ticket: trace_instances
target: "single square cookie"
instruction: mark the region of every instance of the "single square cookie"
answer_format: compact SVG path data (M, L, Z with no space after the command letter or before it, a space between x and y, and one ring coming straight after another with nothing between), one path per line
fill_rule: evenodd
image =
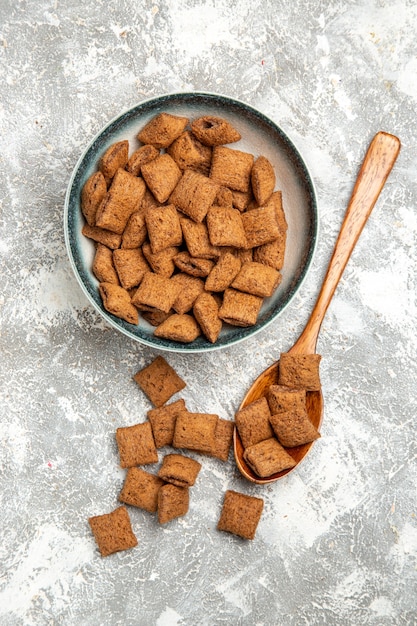
M158 462L158 457L152 432L151 423L145 422L133 426L116 428L116 440L119 452L120 464L121 468L127 468L139 465L149 464Z
M234 424L232 421L219 418L217 424L215 435L215 444L214 448L211 452L211 456L219 459L224 462L228 460L233 438Z
M98 171L91 175L83 186L81 194L81 210L87 222L91 226L95 226L96 216L97 210L105 196L107 191L107 186L106 181L101 171Z
M125 169L130 173L136 176L140 176L142 164L143 165L159 156L159 152L154 146L150 145L143 145L137 150L132 154L127 163Z
M280 358L278 384L296 388L303 388L310 391L319 391L321 387L319 372L319 368L321 357L319 354L295 354L281 353Z
M189 131L184 131L169 147L167 151L177 164L181 170L190 169L198 171L208 176L210 169L212 152L210 147L204 145Z
M267 390L266 395L271 414L275 414L287 411L293 411L300 412L306 409L306 390L294 389L280 385L271 385Z
M99 282L106 283L111 283L119 285L119 279L113 261L113 251L99 242L97 245L92 268L93 273Z
M147 416L151 424L156 447L160 448L164 446L172 444L176 420L179 414L186 411L185 403L183 399L180 399L170 404L162 406L148 411Z
M230 288L225 291L222 305L219 311L219 317L224 321L235 326L246 327L256 324L257 318L263 302L262 298L253 295L240 292Z
M222 255L207 277L205 283L205 288L207 291L218 292L223 292L230 286L238 274L241 268L241 261L236 256L229 252Z
M210 242L214 246L232 246L238 248L243 248L247 245L245 233L240 212L236 209L226 207L214 206L209 209L207 216L207 225Z
M194 120L191 124L191 128L193 133L201 143L207 146L217 146L236 142L241 139L240 133L226 119L214 116L207 115Z
M271 242L264 244L253 249L253 259L254 261L271 267L277 270L281 270L284 264L286 242L285 244L286 237L285 233L277 239Z
M154 336L184 343L190 343L196 339L201 333L200 329L194 317L187 314L172 314L154 330Z
M170 204L162 207L154 208L146 212L145 217L148 234L152 251L155 254L168 247L179 246L182 242L182 231L179 218L178 213L174 205Z
M196 222L189 218L183 217L180 221L184 238L189 254L193 257L208 259L215 259L219 257L221 253L220 248L213 246L210 242L209 236L206 223L202 222Z
M136 248L134 249L118 249L113 251L113 260L121 285L127 290L128 290L140 284L145 274L151 270L140 248Z
M143 509L151 513L156 512L158 503L158 493L160 488L164 485L164 481L159 477L144 470L138 467L132 467L128 469L123 487L118 497L120 502Z
M171 279L161 275L150 272L147 272L143 278L131 301L133 305L140 309L149 310L150 308L159 310L168 313L172 307L180 291L180 287L174 283Z
M157 149L167 148L175 139L181 135L188 123L188 119L181 116L176 116L168 113L162 112L150 120L139 132L137 137L140 142L153 145Z
M262 397L257 400L249 404L235 414L235 422L244 448L247 448L266 439L272 438L274 434L269 420L271 415L266 397Z
M125 550L136 546L138 542L136 537L133 533L128 512L125 506L121 506L110 513L92 517L88 519L89 524L100 552L101 556L105 557L116 552Z
M210 174L210 178L214 181L224 186L236 191L247 192L250 187L250 180L251 172L254 161L253 155L245 152L223 146L217 146L213 148L212 162Z
M275 172L273 166L267 158L263 156L259 156L255 161L251 173L251 178L252 188L256 201L259 206L263 206L269 199L273 193L276 181Z
M206 292L202 292L195 301L193 308L193 313L203 333L211 343L215 343L217 340L222 328L222 322L219 317L219 305L214 297L210 294Z
M192 309L195 302L198 297L204 290L204 281L200 278L181 272L173 276L172 280L182 288L173 304L173 308L178 314L182 314L186 313Z
M247 241L247 247L251 248L259 246L279 238L280 234L280 230L276 216L276 212L273 206L262 207L244 212L242 215L242 220Z
M210 259L192 257L188 252L184 251L179 253L175 256L173 260L177 268L183 272L196 277L206 277L210 272L213 267L214 263Z
M85 224L82 228L82 234L86 237L96 242L104 245L111 249L116 249L120 247L121 241L121 235L112 232L98 227Z
M231 285L235 289L261 297L270 297L282 280L281 274L276 270L271 267L255 262L248 262L243 264L239 272L233 281Z
M271 416L270 422L276 437L282 446L289 448L294 447L308 443L320 438L320 434L308 418L307 411L288 411L276 414Z
M188 457L178 454L169 454L164 456L161 467L157 475L166 482L181 487L190 487L194 485L199 472L201 468L201 464L197 461Z
M147 235L147 231L144 212L141 209L132 213L122 234L122 242L121 247L124 249L132 249L141 247L145 243Z
M290 456L277 440L273 437L246 448L243 455L244 459L253 470L259 477L264 478L287 469L293 468L296 464L295 460Z
M171 484L166 484L160 488L158 495L158 520L160 524L164 524L176 518L183 516L188 512L189 506L189 489L186 487L181 487Z
M220 518L217 527L218 530L228 532L245 539L253 540L255 536L257 527L261 517L264 503L263 499L236 492L232 490L228 490L225 494Z
M149 243L145 243L142 247L143 253L154 273L158 274L167 278L171 277L175 270L175 266L174 259L179 252L179 247L168 247L155 254L153 253Z
M134 376L134 380L141 388L150 400L156 407L160 407L166 402L177 392L184 388L186 384L181 378L162 356L158 356L152 363L137 372Z
M219 416L212 414L195 413L185 412L177 416L173 440L173 446L176 448L183 448L203 452L210 454L215 447L215 435Z
M196 222L202 222L214 201L218 191L219 185L200 173L187 169L184 173L181 179L169 199L170 203L174 204L180 211L188 216Z
M126 140L122 140L111 145L102 156L99 162L99 168L103 175L107 183L113 178L118 170L125 168L128 160L129 142Z
M139 322L138 310L132 305L130 296L127 290L120 286L112 283L104 282L99 284L99 291L104 307L107 311L115 316L124 320L132 324L138 324Z
M156 158L142 165L141 170L142 175L151 192L160 203L166 202L181 178L181 171L173 159L167 153L163 153Z
M132 213L138 210L145 192L145 184L143 180L129 173L122 169L118 169L113 179L109 190L105 196L97 210L96 217L96 226L106 229L119 234L122 234Z

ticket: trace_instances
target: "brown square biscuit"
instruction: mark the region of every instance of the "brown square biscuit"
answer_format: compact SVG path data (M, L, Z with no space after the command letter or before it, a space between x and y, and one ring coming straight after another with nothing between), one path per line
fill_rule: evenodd
M122 169L118 169L113 179L108 192L97 209L96 218L96 226L106 229L119 234L122 234L132 213L138 210L145 192L145 184L143 180L129 173Z
M142 165L141 172L145 181L156 200L162 203L166 202L181 178L181 171L169 154L163 153L156 158Z
M253 249L253 259L254 261L271 267L277 270L281 270L284 264L286 241L286 235L285 233L277 239L271 242L264 244Z
M123 169L126 165L128 161L129 142L126 139L113 144L107 148L105 152L102 156L99 163L99 168L107 182L109 182L115 175L118 169Z
M134 249L142 246L146 240L147 235L147 231L144 212L142 210L138 210L131 215L123 232L121 247L124 249Z
M227 207L229 208L233 208L233 194L232 190L226 187L221 186L215 198L214 205Z
M113 251L99 242L97 245L92 268L93 273L99 282L111 283L119 285L119 279L113 261Z
M179 414L186 411L185 403L183 399L180 399L170 404L162 406L148 411L147 416L151 424L156 447L160 448L164 446L172 444L176 420Z
M275 210L276 217L279 228L281 233L285 233L288 229L288 225L286 219L282 198L282 191L274 191L271 196L267 203L265 203L265 209L272 206Z
M167 151L177 164L181 170L189 169L196 170L208 176L210 169L212 151L210 147L204 145L189 131L184 131L169 147Z
M259 246L279 238L280 234L280 229L277 220L275 208L272 205L267 207L262 207L245 212L241 215L247 241L247 247L251 248Z
M204 281L200 278L181 272L172 277L172 280L181 287L181 289L173 305L173 309L179 314L184 314L191 310L197 298L204 290Z
M195 413L185 412L177 416L173 440L173 446L176 448L183 448L193 450L210 454L215 447L215 435L219 416L212 414Z
M150 145L143 145L137 150L132 154L127 163L125 169L130 173L136 176L140 176L142 164L143 165L159 156L159 151L154 146Z
M196 222L188 218L184 217L180 219L180 222L184 238L189 254L193 257L208 259L218 258L220 256L221 250L210 243L207 227L205 222Z
M138 542L136 537L132 530L129 515L126 507L120 506L110 513L92 517L88 519L89 524L100 552L101 556L105 557L116 552L126 550L136 546Z
M251 187L248 191L244 192L237 191L232 189L232 206L240 211L241 213L247 210L248 207L253 200L253 195Z
M276 414L271 416L270 421L271 425L276 436L281 445L288 448L297 446L312 442L320 437L320 433L318 431L310 421L306 410L301 411L288 411Z
M298 412L305 410L306 406L306 391L303 389L294 389L280 385L271 385L267 390L266 395L271 414L276 414L281 412L294 410Z
M160 488L164 485L164 481L159 477L144 470L138 467L132 467L128 469L123 487L118 497L120 502L143 509L151 513L156 512L158 503L158 493Z
M167 278L171 277L175 270L175 266L174 259L179 252L179 247L168 247L155 254L152 251L150 244L147 241L142 247L143 253L154 273L161 275Z
M250 188L250 179L254 158L252 154L223 146L217 146L213 148L212 162L210 173L210 178L220 184L233 190L247 192Z
M188 457L178 454L169 454L163 457L162 464L157 475L166 482L181 487L190 487L194 485L202 465L197 461Z
M226 462L228 459L232 443L234 427L234 423L232 421L219 418L217 424L215 435L215 444L214 448L211 452L211 456L212 456Z
M87 222L91 226L95 226L96 214L98 208L105 196L107 191L107 186L106 181L101 171L98 171L90 176L83 186L81 193L81 210Z
M144 368L138 371L134 376L134 380L141 388L150 400L156 407L160 407L166 402L177 392L184 388L186 384L181 378L162 356L158 356L154 361Z
M177 116L164 112L162 112L150 120L139 132L137 137L141 143L154 145L153 146L158 149L167 148L175 139L181 135L188 123L188 119L181 116Z
M160 524L166 523L176 518L183 516L188 512L189 506L189 489L186 487L181 487L171 484L166 484L159 490L158 497L158 520Z
M257 318L262 305L263 300L257 296L240 292L230 288L224 292L222 305L219 311L219 317L224 321L235 326L246 327L256 324Z
M241 136L239 132L227 119L215 116L207 115L198 118L191 123L191 128L193 133L200 142L208 146L217 146L236 142L240 140Z
M201 333L200 329L194 317L187 314L175 314L177 313L171 315L155 329L154 336L184 343L190 343L196 339Z
M247 448L266 439L273 437L273 431L269 420L271 415L266 397L261 397L238 411L235 415L235 422L244 448Z
M210 294L206 292L202 292L195 301L193 308L193 313L203 333L211 343L215 343L217 340L222 328L222 322L219 317L219 305L215 298Z
M220 518L217 527L218 530L228 532L245 539L253 540L255 536L257 527L261 517L264 503L263 499L236 492L232 490L227 490L225 494Z
M85 224L82 228L82 234L86 237L96 242L104 245L111 249L116 249L120 247L121 241L121 235L112 232L98 227Z
M182 212L197 222L202 222L214 201L218 191L219 185L200 173L187 169L184 173L181 179L169 199L170 203L172 203Z
M128 290L140 284L146 272L150 271L149 266L140 248L136 248L134 249L118 249L113 251L113 261L122 287Z
M237 209L226 207L214 206L209 209L207 216L207 225L210 242L214 246L232 246L238 248L245 248L247 243L241 215Z
M171 279L161 275L150 272L146 272L138 288L132 298L132 304L139 309L143 308L144 310L155 309L168 313L171 309L180 291L180 287L174 283Z
M168 247L179 246L182 242L182 231L179 218L178 213L174 205L170 204L165 206L154 208L146 212L145 217L148 234L152 251L155 254Z
M245 449L243 457L247 463L259 477L264 478L287 469L290 469L296 465L295 461L280 444L275 437L262 441Z
M112 283L103 282L99 284L99 291L104 307L107 311L115 316L124 320L132 324L138 324L139 318L137 309L132 305L130 296L127 290L120 286Z
M119 452L120 464L121 468L126 468L158 462L158 456L153 437L151 425L148 421L133 426L116 428L116 440Z
M259 206L263 206L269 199L273 193L276 181L275 172L273 167L269 160L264 156L259 156L255 161L251 173L251 181L253 193Z
M321 388L319 369L321 358L320 354L297 354L281 353L280 358L278 384L296 388L302 388L311 391L319 391Z
M235 289L261 297L270 297L282 280L281 274L273 268L256 262L248 262L243 264L239 272L233 281L231 285Z
M175 266L183 272L196 277L206 277L210 272L214 264L211 260L203 258L192 257L188 252L184 251L179 253L173 259Z
M205 283L205 288L207 291L218 292L223 292L229 287L238 274L241 268L241 261L230 252L227 252L223 255L222 255L207 277Z

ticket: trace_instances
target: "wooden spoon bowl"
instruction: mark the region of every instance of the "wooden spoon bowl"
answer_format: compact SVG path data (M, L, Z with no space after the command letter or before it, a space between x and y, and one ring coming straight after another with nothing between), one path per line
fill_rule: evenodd
M294 354L314 354L321 325L325 314L348 261L365 224L376 202L400 151L400 142L398 138L385 132L379 132L374 137L369 147L358 175L323 283L315 305L308 321L298 340L287 352ZM250 481L259 484L265 484L273 482L281 478L297 467L311 449L313 443L286 449L297 463L295 467L267 477L258 477L243 458L244 449L238 432L235 426L233 439L235 460L241 474ZM278 381L279 360L259 375L246 394L240 406L239 410L266 394L266 390ZM321 425L324 408L322 391L308 391L307 396L307 410L310 420L318 430Z

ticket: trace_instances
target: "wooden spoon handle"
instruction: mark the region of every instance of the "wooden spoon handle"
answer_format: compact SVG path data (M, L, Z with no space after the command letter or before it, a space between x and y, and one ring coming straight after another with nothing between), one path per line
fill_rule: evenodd
M388 177L399 153L401 144L399 138L384 132L379 132L374 137L369 147L358 175L335 246L319 295L311 315L302 333L290 351L301 353L314 353L320 328L325 314L344 270L358 239Z

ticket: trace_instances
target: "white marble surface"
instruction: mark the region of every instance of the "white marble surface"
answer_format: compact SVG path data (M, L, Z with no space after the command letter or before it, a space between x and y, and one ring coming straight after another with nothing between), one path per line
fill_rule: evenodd
M57 624L167 626L175 625L314 626L332 625L401 626L417 624L416 387L416 206L417 4L411 0L247 1L158 1L0 0L0 125L1 201L0 248L2 268L1 306L0 533L0 624L4 626ZM169 355L168 360L189 384L183 395L189 407L231 418L251 381L295 340L312 309L363 154L374 133L381 129L400 136L402 153L358 244L323 324L319 342L326 407L321 439L301 467L278 483L262 489L242 480L231 459L225 464L207 459L193 491L189 515L162 528L144 511L130 510L138 548L103 559L99 556L86 519L114 509L122 482L114 439L115 427L141 422L150 406L131 376L157 354L106 326L85 299L71 271L64 244L62 217L64 197L71 172L84 146L108 120L145 98L173 91L212 91L241 99L271 117L295 141L310 169L317 189L321 226L317 252L310 274L293 303L274 325L240 346L204 355ZM215 529L226 488L263 496L266 506L254 542L245 542Z

